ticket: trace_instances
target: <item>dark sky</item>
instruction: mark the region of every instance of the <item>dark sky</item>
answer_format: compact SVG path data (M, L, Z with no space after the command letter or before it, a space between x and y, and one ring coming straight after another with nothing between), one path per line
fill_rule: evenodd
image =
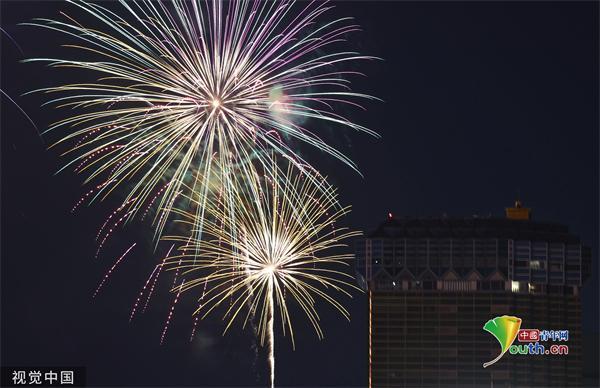
M384 99L384 103L367 104L368 112L353 114L354 120L381 133L381 140L335 128L334 143L358 163L364 179L325 156L314 156L312 163L320 165L340 189L343 201L354 206L348 225L368 231L383 220L389 210L398 216L469 216L474 214L502 216L503 209L514 201L518 191L525 204L533 209L535 219L565 223L593 248L594 272L584 291L584 330L586 337L598 331L598 6L597 2L472 3L340 2L330 16L354 16L365 31L352 35L349 47L384 59L359 66L369 77L355 80L354 89ZM94 234L110 203L89 208L74 216L69 211L82 192L80 178L69 172L54 175L61 162L56 151L49 151L33 127L7 99L2 99L2 365L77 365L86 366L90 385L262 385L267 381L263 350L256 357L252 335L237 328L221 338L222 323L216 317L200 323L196 340L189 345L191 305L184 299L179 303L164 346L158 345L172 295L167 294L168 281L163 281L149 310L129 325L129 311L153 263L147 229L131 227L117 236L100 259L94 260ZM319 342L306 322L299 322L297 348L293 352L288 338L277 337L277 385L365 385L367 373L366 298L358 293L348 304L353 318L350 324L326 308L321 321L327 337ZM2 26L21 46L24 56L4 34L2 38L2 89L15 98L41 130L65 113L39 107L41 97L17 97L23 92L65 81L41 65L17 63L21 59L52 54L65 38L37 29L15 25L36 17L58 18L61 9L77 14L73 7L63 3L2 1ZM115 273L97 299L91 300L92 292L117 255L134 241L143 242Z

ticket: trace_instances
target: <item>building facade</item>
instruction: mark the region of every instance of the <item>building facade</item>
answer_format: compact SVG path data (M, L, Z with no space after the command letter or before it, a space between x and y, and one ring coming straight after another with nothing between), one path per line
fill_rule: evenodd
M369 385L374 387L471 386L573 386L581 384L581 311L580 290L591 268L591 251L563 225L531 221L530 211L517 202L513 208L506 209L506 218L483 218L395 219L391 216L371 235L357 241L356 248L358 278L369 296ZM501 315L512 315L522 319L522 328L569 329L569 355L505 355L495 364L484 369L482 365L500 354L500 344L482 328L488 320Z

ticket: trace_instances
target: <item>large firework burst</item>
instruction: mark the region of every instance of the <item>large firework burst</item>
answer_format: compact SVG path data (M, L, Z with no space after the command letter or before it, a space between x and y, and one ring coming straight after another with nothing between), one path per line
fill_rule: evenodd
M348 281L353 278L342 269L354 255L339 252L346 246L345 240L361 233L335 226L335 222L350 210L337 206L335 190L322 180L320 188L305 175L297 174L289 162L287 170L283 177L277 174L261 176L257 174L242 179L234 178L231 193L236 205L233 209L229 207L231 203L219 198L206 204L207 220L202 240L194 239L193 229L198 223L194 212L179 211L192 231L191 235L165 237L180 243L179 254L170 257L164 265L168 268L178 270L186 280L173 291L179 293L199 287L202 295L196 313L204 317L220 306L224 306L225 332L238 317L245 326L254 316L258 316L258 331L262 344L268 340L272 386L274 381L274 320L279 314L283 333L288 332L294 344L291 307L295 305L308 318L319 338L323 336L316 307L318 299L328 303L349 319L348 310L329 292L334 291L350 296L347 288L357 288ZM196 205L202 206L196 199Z
M57 144L67 144L68 165L87 175L86 182L95 182L88 199L105 197L118 187L127 186L123 205L129 218L133 217L150 202L154 202L169 215L177 196L189 189L198 195L202 205L210 195L210 184L196 177L211 177L215 163L219 163L222 185L229 186L233 172L231 166L268 163L265 156L274 151L302 168L310 167L295 150L295 141L315 147L356 168L350 160L319 137L314 129L325 124L339 125L373 134L370 130L352 122L333 109L340 104L358 105L358 100L372 97L350 91L347 76L358 73L338 69L339 63L371 58L353 52L337 51L337 44L359 28L348 18L320 22L321 16L331 8L326 2L314 1L299 5L292 1L169 1L120 1L122 12L118 13L102 5L83 1L70 1L87 14L88 26L67 15L64 21L38 19L30 24L61 32L79 42L68 46L84 53L83 59L41 58L30 60L48 62L51 66L84 69L96 73L99 78L94 83L75 83L37 90L61 95L47 103L75 109L76 113L52 125L47 131L63 130ZM157 214L155 221L159 235L168 219ZM202 223L204 206L198 206L197 222ZM250 170L236 170L235 174L250 175Z

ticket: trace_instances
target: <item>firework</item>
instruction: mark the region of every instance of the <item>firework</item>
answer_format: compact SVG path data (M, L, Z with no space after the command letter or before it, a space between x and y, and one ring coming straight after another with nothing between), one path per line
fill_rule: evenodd
M83 69L97 75L96 82L67 84L36 91L59 95L46 103L63 108L70 108L76 113L50 126L46 132L62 132L55 145L64 144L70 161L63 168L72 167L96 188L83 199L90 201L105 198L119 187L124 188L125 222L153 203L165 212L155 215L156 234L161 234L176 200L186 188L195 193L200 203L196 221L202 225L205 203L212 194L210 183L197 177L212 177L215 163L221 166L219 179L226 188L235 173L250 176L251 170L235 168L253 160L257 164L267 164L271 151L290 160L301 169L312 169L296 151L296 143L306 143L356 168L353 162L305 126L312 121L311 128L338 125L375 135L372 131L351 121L339 113L340 104L360 107L359 101L373 97L350 91L348 76L359 73L338 69L340 63L372 58L354 52L338 51L338 44L359 27L349 18L320 22L322 15L331 8L326 2L316 1L298 4L293 1L247 1L213 2L174 0L166 2L120 0L121 13L91 2L70 1L87 15L94 25L88 26L65 14L65 21L38 19L29 24L61 32L78 42L67 46L85 54L78 59L37 58L29 61L43 61L54 67Z
M361 234L338 226L334 223L350 209L338 206L334 189L323 181L318 186L304 174L299 175L289 163L284 175L277 173L261 176L257 173L248 177L234 178L230 195L234 201L227 201L222 197L203 205L196 199L191 199L197 206L205 206L204 238L200 240L186 236L167 236L166 239L179 243L179 254L170 257L165 264L167 269L179 271L186 280L172 289L178 294L197 288L205 288L196 313L202 318L219 307L223 306L226 332L238 317L244 326L256 316L258 321L257 330L262 344L268 343L269 360L271 371L271 386L274 382L274 320L279 316L284 335L288 333L294 345L292 314L294 308L301 310L310 322L319 338L323 336L316 307L319 300L330 304L349 320L349 313L330 291L349 295L348 288L357 288L349 282L353 278L338 266L347 264L353 255L338 252L345 247L345 239ZM194 212L174 210L182 216L181 222L185 223L192 232L198 223ZM281 171L273 164L272 171ZM230 209L231 202L237 206Z

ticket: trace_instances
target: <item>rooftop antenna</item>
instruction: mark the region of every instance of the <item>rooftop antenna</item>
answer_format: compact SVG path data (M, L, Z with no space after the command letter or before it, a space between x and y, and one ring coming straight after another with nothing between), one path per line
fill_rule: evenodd
M523 207L520 197L520 189L517 189L517 198L514 204L514 207L505 209L506 214L506 218L516 220L531 220L531 209Z

